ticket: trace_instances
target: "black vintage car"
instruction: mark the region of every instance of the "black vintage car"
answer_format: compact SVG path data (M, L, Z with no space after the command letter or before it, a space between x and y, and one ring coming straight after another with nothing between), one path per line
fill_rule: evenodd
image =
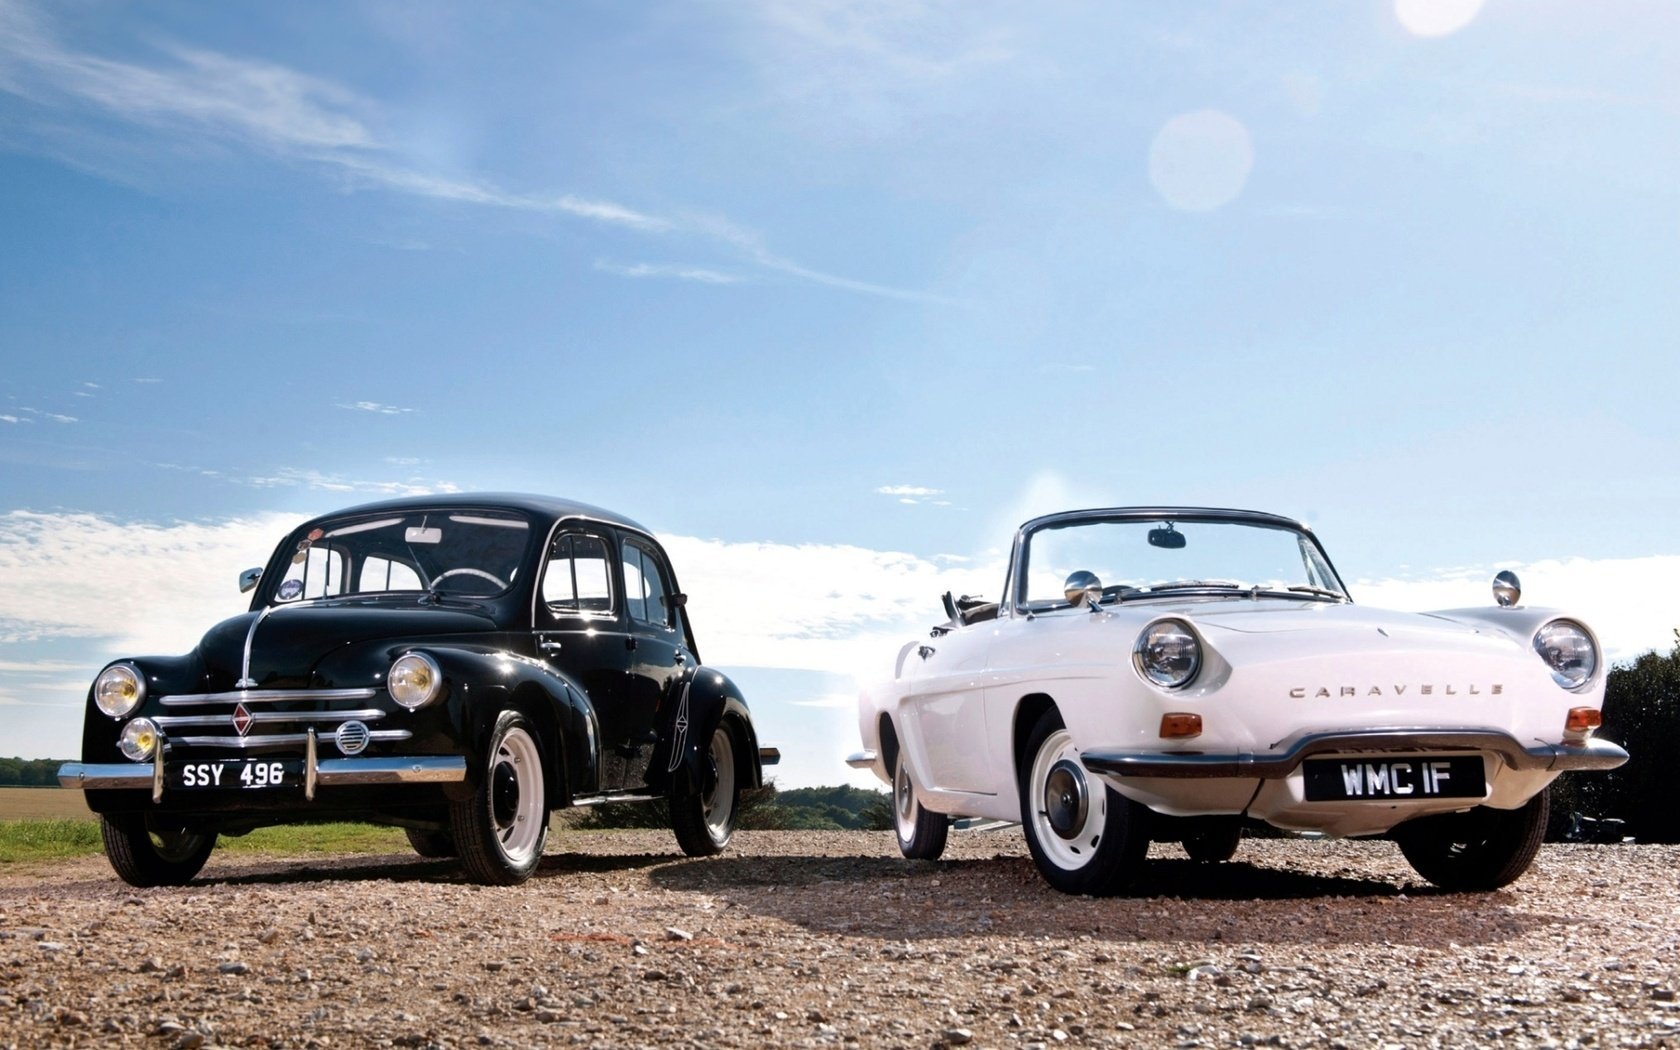
M747 705L729 678L700 664L685 604L666 555L649 531L621 516L585 505L524 495L453 495L395 500L357 507L306 522L281 543L266 568L241 574L241 588L256 590L248 612L214 626L186 656L117 660L100 673L89 692L81 761L60 768L61 785L82 789L101 820L107 855L119 876L137 886L183 883L199 873L220 834L240 834L260 826L327 819L360 820L401 826L421 856L457 858L472 879L512 885L529 877L541 858L552 808L620 801L665 799L679 845L689 855L716 854L732 837L739 791L758 786L775 750L760 748Z

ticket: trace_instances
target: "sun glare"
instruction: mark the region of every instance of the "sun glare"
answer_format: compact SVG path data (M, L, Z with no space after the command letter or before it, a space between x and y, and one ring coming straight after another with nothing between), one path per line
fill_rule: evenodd
M1167 121L1150 144L1149 173L1153 186L1172 207L1188 211L1210 211L1231 202L1242 192L1254 163L1252 138L1244 125L1226 113L1209 109L1180 114Z
M1395 0L1395 13L1398 20L1407 31L1419 37L1439 37L1449 35L1465 27L1476 17L1485 0Z

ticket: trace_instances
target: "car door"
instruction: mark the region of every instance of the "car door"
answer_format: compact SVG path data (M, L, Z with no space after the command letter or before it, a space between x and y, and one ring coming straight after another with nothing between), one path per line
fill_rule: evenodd
M621 563L630 647L629 672L625 716L634 750L626 759L624 784L632 789L645 784L648 766L666 710L688 667L696 660L687 645L670 571L661 550L650 539L626 533L621 538Z
M632 651L621 589L615 584L613 536L605 530L579 524L562 526L552 538L545 562L535 613L535 656L567 674L583 688L596 715L599 746L599 790L605 793L623 787L628 746L633 730L626 721Z

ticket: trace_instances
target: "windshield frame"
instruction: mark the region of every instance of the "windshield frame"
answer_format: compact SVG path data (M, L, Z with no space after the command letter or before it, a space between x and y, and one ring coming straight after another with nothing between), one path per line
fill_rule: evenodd
M1216 523L1246 525L1292 532L1311 545L1345 603L1353 603L1345 584L1326 551L1308 526L1292 519L1263 512L1221 508L1159 507L1126 507L1069 511L1032 519L1022 525L1014 538L1004 590L1001 615L1030 615L1049 610L1040 603L1027 601L1027 562L1032 538L1041 531L1107 523L1170 521L1176 523ZM1127 597L1127 601L1165 600L1200 597L1248 598L1266 596L1308 601L1325 599L1311 594L1247 588L1207 588L1175 588L1158 592L1148 591ZM1058 602L1049 608L1068 608Z

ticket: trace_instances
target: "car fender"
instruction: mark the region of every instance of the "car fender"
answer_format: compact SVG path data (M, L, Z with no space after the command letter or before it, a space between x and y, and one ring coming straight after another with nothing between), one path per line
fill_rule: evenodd
M736 734L736 779L742 790L761 787L763 780L757 736L745 701L738 686L721 672L702 666L695 669L674 688L670 714L663 726L650 766L647 783L656 791L681 794L699 791L705 781L711 736L722 721L729 719Z
M463 646L405 646L400 652L424 652L436 660L445 680L444 712L458 739L471 742L466 755L470 776L474 781L483 774L490 735L500 711L517 707L533 720L543 738L547 778L551 788L550 804L556 808L569 805L573 796L595 793L599 782L600 758L598 720L585 690L569 676L535 660L500 650Z

